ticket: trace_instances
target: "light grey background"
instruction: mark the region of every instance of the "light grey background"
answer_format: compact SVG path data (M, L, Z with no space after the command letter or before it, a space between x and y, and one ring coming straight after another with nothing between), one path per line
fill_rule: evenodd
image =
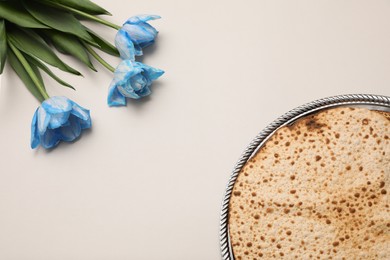
M292 1L160 0L96 1L114 14L109 20L119 24L132 15L146 13L162 15L163 19L153 22L160 32L155 46L147 50L143 62L165 70L166 74L153 86L153 95L140 102L129 102L128 107L110 108L106 105L107 88L113 75L97 64L99 74L89 71L69 57L64 59L81 70L85 77L79 78L59 72L61 76L77 87L77 92L60 87L49 78L46 82L50 95L65 95L92 111L93 128L74 144L62 144L53 151L30 150L30 121L38 104L8 67L4 73L0 92L0 140L1 146L0 169L0 259L158 259L162 260L203 259L219 259L219 211L225 188L231 171L241 153L254 136L273 120L290 109L313 100L333 95L352 93L366 93L390 95L390 1L316 1L306 0ZM99 32L112 38L115 32L108 28L98 27ZM111 64L116 65L119 59L107 57Z

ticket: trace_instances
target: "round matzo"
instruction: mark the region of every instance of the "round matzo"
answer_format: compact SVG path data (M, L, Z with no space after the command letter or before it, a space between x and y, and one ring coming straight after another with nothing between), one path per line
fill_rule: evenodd
M382 114L361 108L340 107L322 111L316 114L308 116L296 122L291 126L283 127L276 131L259 151L248 161L239 174L233 189L229 207L229 223L230 239L235 259L267 259L271 258L288 259L390 259L390 211L389 207L390 157L390 121Z

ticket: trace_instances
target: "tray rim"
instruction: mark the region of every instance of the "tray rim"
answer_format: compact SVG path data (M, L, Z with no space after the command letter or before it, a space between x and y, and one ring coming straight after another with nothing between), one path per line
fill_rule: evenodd
M332 96L316 100L297 107L284 114L272 122L261 131L256 136L249 144L241 155L238 161L234 167L225 190L224 196L221 208L220 219L220 230L219 235L221 255L223 260L235 260L230 243L230 237L228 223L229 203L233 187L239 173L244 165L248 161L276 130L283 126L290 124L296 120L309 114L321 110L338 106L370 106L382 108L386 111L390 111L390 97L382 95L368 94L346 94L342 95Z

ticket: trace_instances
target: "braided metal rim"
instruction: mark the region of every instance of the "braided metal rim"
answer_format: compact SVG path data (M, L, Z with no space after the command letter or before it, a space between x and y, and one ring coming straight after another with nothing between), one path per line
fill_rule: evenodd
M234 260L234 258L230 243L230 238L228 226L228 211L229 203L233 187L240 171L247 161L277 129L292 122L303 115L306 115L319 110L332 107L346 105L373 105L382 106L390 108L390 97L378 95L364 94L348 94L346 95L342 95L329 97L317 100L298 107L286 113L271 123L262 131L257 135L245 150L236 164L233 170L228 183L226 187L225 194L222 204L220 219L220 241L221 255L223 260Z

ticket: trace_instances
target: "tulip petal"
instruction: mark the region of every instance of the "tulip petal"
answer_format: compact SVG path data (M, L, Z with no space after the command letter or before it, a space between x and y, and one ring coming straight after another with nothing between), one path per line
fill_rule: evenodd
M110 86L108 95L107 102L109 106L126 106L127 102L125 97L119 92L116 85L111 85L113 86Z
M45 131L46 131L50 121L50 114L48 114L42 106L38 108L37 113L37 119L38 133L40 136L43 135Z
M136 16L131 17L124 23L127 24L134 24L142 22L146 22L151 20L160 19L161 17L157 15L138 15Z
M139 99L142 97L140 96L136 93L134 91L131 87L130 85L130 87L126 87L126 85L124 86L118 86L118 90L124 97L129 98L135 99Z
M117 48L119 52L122 59L126 59L135 60L135 52L134 45L130 37L126 31L121 29L117 32L115 39L115 45Z
M92 124L89 110L84 108L77 104L78 103L73 102L73 107L71 113L71 114L75 116L78 121L79 121L81 129L84 129L91 128Z
M54 147L59 144L60 139L58 135L56 134L56 130L48 129L47 130L41 137L41 144L45 149L49 149Z
M153 81L157 79L165 73L163 70L155 68L149 67L147 70L149 77L149 79Z
M125 24L122 28L122 30L126 31L128 35L131 39L135 45L145 43L150 43L147 45L150 45L154 40L157 34L157 30L148 24Z
M48 127L50 129L54 129L62 126L66 124L68 120L70 113L70 111L62 113L51 114L50 121Z
M142 70L142 69L134 66L132 61L130 60L123 60L117 67L114 74L114 79L113 81L115 85L125 84L128 79L137 74L143 71Z
M142 56L143 54L142 47L141 49L140 45L136 44L138 45L134 45L134 49L136 57L137 56Z
M81 129L79 121L73 116L72 115L69 119L70 124L67 126L62 127L57 129L57 133L63 141L65 141L69 142L74 140L78 137L79 137L81 133Z
M132 81L130 80L123 85L119 85L117 88L120 93L124 96L130 98L136 99L140 99L141 98L134 89L132 85Z
M37 147L39 145L40 141L39 135L37 129L37 109L34 114L33 117L31 127L31 148L33 149Z
M142 97L143 97L147 96L151 94L151 91L149 87L147 86L145 86L142 90L138 92L138 95Z
M75 103L74 102L72 109L70 113L75 116L83 120L88 120L90 118L90 114L89 110L86 109L82 107Z
M80 125L81 129L87 129L92 127L92 122L90 117L86 120L79 120Z
M147 23L143 23L142 26L139 27L145 32L143 33L148 33L149 35L153 35L153 41L156 36L157 36L158 32L154 27Z
M157 79L166 72L163 71L163 70L149 66L145 64L139 62L135 62L137 65L138 66L144 70L144 75L148 75L146 76L152 81Z
M130 85L133 90L136 91L136 92L141 90L148 82L147 78L144 78L146 77L141 74L143 73L135 75L127 82L130 83L126 85Z
M52 114L57 113L61 113L70 111L72 108L72 103L68 98L61 96L54 96L49 99L45 100L42 104L41 107L45 109L48 113Z

